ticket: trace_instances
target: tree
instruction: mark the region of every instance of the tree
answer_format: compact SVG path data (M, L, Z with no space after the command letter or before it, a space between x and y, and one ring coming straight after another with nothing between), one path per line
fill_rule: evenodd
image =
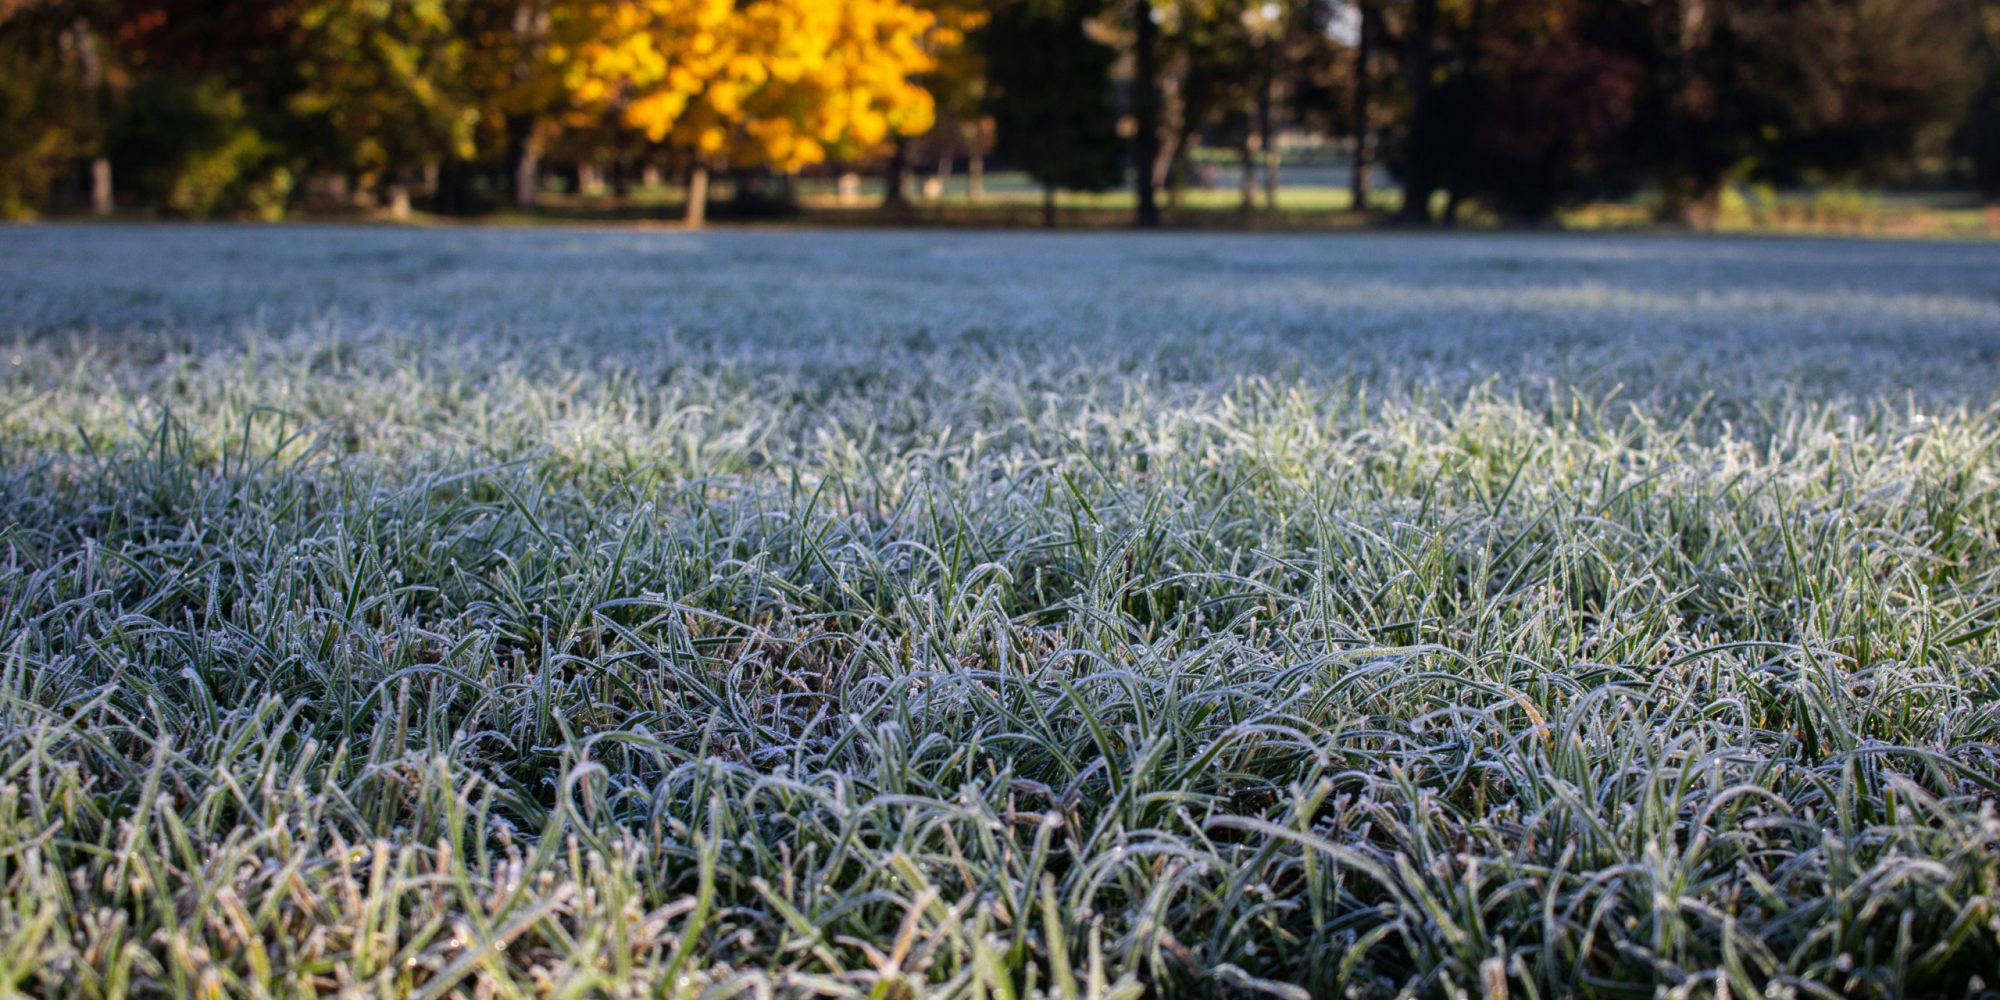
M1396 217L1405 222L1429 223L1431 199L1441 185L1442 164L1447 160L1446 117L1437 71L1439 36L1439 0L1412 0L1399 54L1401 74L1409 102L1397 171L1403 180L1402 202Z
M1375 160L1375 140L1373 114L1373 81L1376 44L1381 33L1379 8L1374 0L1356 0L1356 43L1353 55L1353 88L1350 120L1354 146L1350 193L1351 208L1356 211L1366 211L1372 195Z
M301 61L306 33L300 19L308 4L295 0L243 0L224 9L201 0L117 0L109 33L130 76L126 97L117 106L107 134L107 149L122 187L142 204L186 217L246 213L272 217L283 212L299 171L320 166L338 170L342 142L323 118L299 114L291 102L305 91Z
M0 61L7 69L0 77L0 218L32 214L37 207L60 199L78 164L87 164L88 205L95 214L108 214L112 207L112 171L105 150L117 92L125 75L109 40L110 8L100 0L0 0Z
M1099 12L1089 0L1040 5L1021 0L1003 5L974 37L985 56L990 87L986 108L995 121L999 154L1034 178L1043 188L1044 225L1056 225L1055 198L1059 189L1099 191L1117 186L1122 179L1123 140L1117 134L1117 117L1110 91L1110 73L1117 53L1086 34L1087 22Z
M1255 206L1255 145L1264 124L1262 139L1269 142L1269 107L1279 40L1285 24L1285 6L1273 0L1191 0L1161 10L1168 15L1165 25L1166 46L1171 53L1172 106L1166 154L1170 204L1177 204L1191 173L1194 146L1204 130L1216 127L1236 150L1244 172L1242 209L1248 211Z
M507 190L517 209L533 209L539 197L542 156L553 130L581 119L603 119L606 110L576 103L570 89L575 53L612 27L612 12L605 5L582 0L453 0L457 11L454 19L465 48L465 89L478 112L476 150L498 151ZM469 158L447 162L445 200L462 209L471 199L463 188L470 173Z
M2000 0L1986 0L1975 13L1972 48L1973 62L1980 79L1967 104L1953 138L1953 150L1970 161L1973 183L1987 205L2000 205Z
M303 84L287 103L290 113L318 123L330 142L319 162L349 170L380 191L394 216L408 215L415 171L472 155L478 111L464 85L467 56L465 40L452 23L453 11L444 0L318 0L303 5L298 16L301 38L294 62Z
M1155 228L1161 223L1156 193L1161 179L1161 130L1159 74L1159 11L1153 0L1130 0L1130 14L1133 25L1133 72L1130 98L1134 122L1132 155L1136 201L1135 224L1142 228Z
M912 79L934 64L923 43L934 16L899 0L849 0L835 5L806 0L752 0L740 6L728 0L646 0L620 5L598 36L582 43L569 63L572 94L583 105L606 102L620 106L626 122L691 159L688 223L700 225L708 171L712 166L759 167L787 173L837 157L878 149L890 136L919 134L932 125L932 97Z
M1963 26L1953 15L1953 0L1825 0L1816 4L1766 0L1664 0L1645 11L1633 46L1645 71L1634 145L1662 190L1661 218L1700 227L1712 224L1721 187L1737 178L1785 181L1877 169L1908 157L1920 133L1945 112L1958 71L1956 60L1938 58L1938 53L1962 50Z
M934 126L921 136L897 139L885 190L885 203L894 205L903 199L902 183L913 157L929 157L937 163L935 177L940 195L956 154L968 156L972 194L976 199L983 176L982 158L987 143L984 103L987 73L983 50L968 43L969 35L988 20L988 4L980 0L913 0L934 19L932 26L925 34L925 49L933 64L917 81L933 97Z
M1476 196L1511 222L1543 223L1560 207L1589 194L1605 194L1630 183L1632 165L1623 152L1631 121L1630 109L1641 78L1638 62L1615 48L1615 28L1589 6L1572 0L1518 0L1495 9L1485 25L1480 60L1466 71L1467 112L1472 122L1464 161L1472 166L1453 175L1453 199Z

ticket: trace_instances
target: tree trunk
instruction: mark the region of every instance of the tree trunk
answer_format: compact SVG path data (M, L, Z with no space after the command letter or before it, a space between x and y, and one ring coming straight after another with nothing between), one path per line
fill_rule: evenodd
M1157 169L1159 157L1159 109L1157 47L1158 28L1152 18L1151 0L1134 0L1135 22L1133 105L1135 124L1133 163L1137 201L1135 223L1141 228L1155 228L1161 223L1157 199Z
M838 204L845 207L850 207L858 204L860 200L861 178L857 172L850 170L845 170L839 175L836 181L836 199Z
M1671 175L1665 183L1658 217L1662 221L1702 231L1713 228L1719 207L1721 178L1703 167L1701 124L1684 116L1672 123L1674 162ZM1679 54L1674 81L1678 95L1684 96L1697 86L1699 52L1703 47L1709 29L1706 0L1685 0L1682 6L1678 37Z
M437 189L434 199L434 210L446 215L465 215L471 212L473 198L472 194L473 166L462 161L453 160L446 163L440 170Z
M539 193L541 144L540 131L532 115L514 115L507 118L507 158L509 166L510 189L515 208L529 210L535 207Z
M107 157L100 156L92 158L90 166L90 198L92 214L102 217L111 215L115 207L112 166L111 162Z
M1273 65L1263 79L1257 103L1258 143L1263 162L1263 185L1266 210L1276 212L1278 205L1280 155L1277 147L1274 125L1274 90L1277 67Z
M1371 101L1373 49L1376 32L1374 7L1370 4L1360 4L1361 19L1360 30L1355 53L1355 86L1352 112L1354 140L1354 150L1350 190L1351 210L1365 211L1372 195L1372 180L1374 149Z
M399 171L384 187L382 199L388 217L397 221L407 221L411 215L411 199L409 186Z
M700 228L705 224L706 210L709 193L709 169L705 164L697 163L691 169L687 186L684 222L687 228L694 229Z
M1157 155L1156 184L1167 188L1167 206L1170 211L1177 211L1194 171L1190 153L1194 147L1196 123L1187 106L1184 77L1178 72L1170 72L1167 76L1170 83L1159 88L1163 140L1161 149Z
M898 137L894 142L884 178L884 194L882 203L884 208L899 208L907 205L906 183L908 168L908 138Z
M71 29L75 50L78 56L81 88L88 97L88 116L84 126L91 143L99 147L99 151L89 161L89 191L91 211L96 216L109 216L113 209L112 169L110 161L101 151L104 141L101 127L109 100L105 85L105 77L96 36L87 20L78 17Z
M1045 184L1043 192L1042 214L1045 228L1053 229L1057 227L1057 188L1053 185Z
M953 157L948 152L940 155L935 175L935 193L928 192L932 201L942 201L946 187L952 172L953 164Z
M967 192L969 201L976 204L984 199L984 169L985 165L983 153L975 149L968 157Z
M1253 148L1253 139L1247 128L1239 143L1239 156L1241 173L1239 211L1247 216L1254 212L1257 187L1257 157Z
M1433 161L1436 130L1438 126L1437 89L1433 78L1438 17L1438 0L1415 0L1411 24L1408 28L1404 56L1404 73L1412 99L1410 149L1403 162L1403 195L1398 217L1401 221L1427 225L1431 220L1430 203L1439 186L1438 164Z

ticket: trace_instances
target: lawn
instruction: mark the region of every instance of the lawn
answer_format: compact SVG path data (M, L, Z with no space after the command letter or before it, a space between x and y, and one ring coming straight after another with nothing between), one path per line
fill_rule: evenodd
M1960 995L2000 983L2000 245L1598 236L1281 236L61 226L0 229L0 996L1163 996Z
M2000 235L2000 209L1983 209L1975 192L1957 190L1878 190L1836 186L1786 189L1739 184L1726 189L1720 199L1716 231L1737 235L1868 235L1918 239L1986 240ZM734 182L720 177L711 189L710 216L736 223L850 228L859 226L985 228L1038 228L1044 225L1041 188L1022 172L1002 171L985 174L982 198L972 199L964 175L950 176L933 199L914 178L905 207L884 207L880 178L864 178L854 199L841 199L831 178L800 178L796 184L797 203L736 203ZM1211 183L1161 195L1168 228L1187 230L1325 232L1380 226L1400 207L1401 196L1393 177L1379 172L1366 212L1354 211L1347 167L1317 164L1286 164L1275 210L1258 190L1255 212L1242 212L1239 166L1213 161ZM676 186L635 187L624 196L544 191L538 208L530 211L506 210L492 219L510 225L679 221L684 213L684 190ZM1656 191L1641 191L1625 198L1584 203L1563 208L1550 223L1572 230L1635 233L1658 229ZM1062 191L1058 196L1057 226L1067 229L1130 229L1136 200L1128 186L1102 192ZM1490 230L1510 224L1473 200L1461 207L1458 226ZM1444 215L1450 199L1440 192L1432 203L1435 215Z

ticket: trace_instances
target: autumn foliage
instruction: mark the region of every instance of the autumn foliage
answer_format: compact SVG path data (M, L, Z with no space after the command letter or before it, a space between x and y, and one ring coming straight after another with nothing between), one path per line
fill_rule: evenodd
M229 94L237 103L201 112L250 137L278 128L318 169L332 168L373 186L406 184L419 171L478 161L523 160L572 137L596 150L638 147L686 165L790 173L829 161L877 158L895 137L924 133L935 120L934 98L919 79L961 42L968 19L902 0L283 0L247 0L226 10L185 0L8 0L0 15L0 42L38 45L37 79L50 109L61 102L132 104L133 79L152 77ZM68 56L87 41L107 62L130 70L118 95L103 93L119 83L83 78ZM64 156L98 141L51 126L43 146ZM189 132L175 115L153 114L159 132ZM231 176L257 169L247 155ZM49 111L36 120L78 116Z
M566 84L580 109L607 109L651 140L729 166L761 166L788 173L838 157L869 153L896 134L921 134L933 124L933 98L914 78L935 65L925 43L938 26L933 14L898 0L847 0L838 4L806 0L637 0L603 5L598 29L559 56Z

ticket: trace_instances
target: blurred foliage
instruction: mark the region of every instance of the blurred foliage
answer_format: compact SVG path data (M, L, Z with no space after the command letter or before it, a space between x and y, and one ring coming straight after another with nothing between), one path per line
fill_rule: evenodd
M935 67L924 41L939 25L934 14L898 0L845 0L837 5L805 0L649 0L612 6L607 18L571 52L562 56L572 94L581 106L610 108L653 141L736 166L761 166L788 173L835 158L860 155L896 136L924 132L933 123L933 98L912 78Z
M350 210L418 197L436 212L471 212L508 190L526 207L553 170L570 190L597 190L698 167L759 175L784 198L795 175L934 165L934 190L960 157L975 171L989 150L1055 187L1094 190L1129 175L1165 185L1169 206L1209 175L1202 149L1235 151L1249 181L1254 149L1375 146L1403 184L1404 219L1546 221L1585 201L1650 189L1664 219L1710 225L1728 184L1878 183L1922 172L2000 190L2000 2L1986 0L843 0L245 0L0 0L0 214L108 209L114 176L121 206L178 215L273 214L317 191L339 192L320 206ZM1275 206L1275 158L1261 161ZM1363 23L1374 44L1357 52Z
M1000 141L999 152L1047 189L1099 191L1119 185L1123 175L1123 139L1118 136L1116 111L1109 90L1099 84L1108 78L1117 52L1086 33L1086 22L1098 12L1096 4L1075 1L1040 5L1023 2L1004 5L974 38L987 63L990 85L986 106L994 118Z
M281 207L292 176L282 161L282 148L251 123L242 95L213 79L190 81L164 79L132 93L109 137L109 146L118 161L134 165L124 181L140 199L176 216L203 218L232 211L268 217Z

